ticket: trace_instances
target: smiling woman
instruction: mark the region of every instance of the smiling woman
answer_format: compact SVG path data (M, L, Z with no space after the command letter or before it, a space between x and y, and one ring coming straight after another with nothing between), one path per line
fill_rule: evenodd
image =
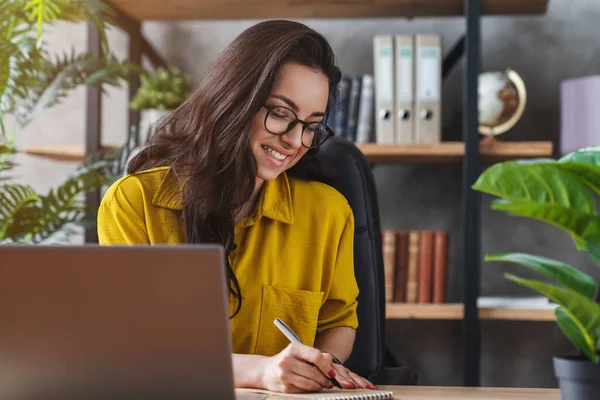
M329 44L320 34L300 23L276 20L260 23L244 31L223 51L189 99L160 122L148 146L131 161L127 176L113 184L104 196L99 212L98 227L101 244L219 243L225 247L229 287L235 386L290 392L318 391L331 386L329 379L335 377L344 388L374 388L371 383L331 360L335 358L344 361L349 357L358 323L356 314L358 290L354 274L353 255L354 218L346 199L333 188L310 178L318 167L315 156L320 145L333 134L326 124L341 75ZM303 344L290 344L272 322L279 317L297 333Z

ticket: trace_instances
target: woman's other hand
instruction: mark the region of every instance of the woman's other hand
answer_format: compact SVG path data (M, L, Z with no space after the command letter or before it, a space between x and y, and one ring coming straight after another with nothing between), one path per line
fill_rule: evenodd
M262 359L261 387L267 390L279 392L295 393L306 392L315 392L326 388L334 387L327 377L337 377L331 361L331 356L324 354L317 349L300 344L291 344L278 354L274 356Z
M377 389L377 386L372 383L366 379L354 373L344 366L339 364L333 364L333 367L336 373L336 378L344 390L345 389ZM328 354L324 352L324 356L329 359L332 357Z

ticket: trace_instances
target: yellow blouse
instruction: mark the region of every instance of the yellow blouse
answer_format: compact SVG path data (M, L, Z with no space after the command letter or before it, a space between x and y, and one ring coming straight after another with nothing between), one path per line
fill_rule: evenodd
M345 198L333 188L318 182L310 182L290 177L284 173L274 180L265 183L253 214L235 224L234 236L237 247L228 258L240 284L243 301L241 311L230 320L233 352L245 354L275 355L290 343L272 322L276 317L282 318L298 335L305 345L313 346L316 334L333 327L346 326L355 329L358 325L356 312L358 289L355 279L353 255L354 223L353 215ZM159 167L121 178L108 189L100 205L98 219L98 232L101 245L122 244L175 244L187 242L181 210L181 191L169 167ZM237 303L230 294L230 313L234 312Z

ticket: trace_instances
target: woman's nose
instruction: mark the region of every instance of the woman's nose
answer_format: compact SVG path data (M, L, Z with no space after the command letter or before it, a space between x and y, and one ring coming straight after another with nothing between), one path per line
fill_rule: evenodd
M302 145L303 126L301 123L297 123L292 129L281 137L283 141L287 144L289 148L297 149L301 147Z

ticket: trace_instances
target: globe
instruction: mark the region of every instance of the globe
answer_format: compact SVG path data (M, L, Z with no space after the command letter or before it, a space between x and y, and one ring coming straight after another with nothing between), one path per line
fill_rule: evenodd
M486 72L479 75L478 83L479 121L479 132L484 135L489 136L495 136L504 133L513 127L519 120L523 113L526 101L526 91L524 83L521 77L513 69L507 69L503 71Z

